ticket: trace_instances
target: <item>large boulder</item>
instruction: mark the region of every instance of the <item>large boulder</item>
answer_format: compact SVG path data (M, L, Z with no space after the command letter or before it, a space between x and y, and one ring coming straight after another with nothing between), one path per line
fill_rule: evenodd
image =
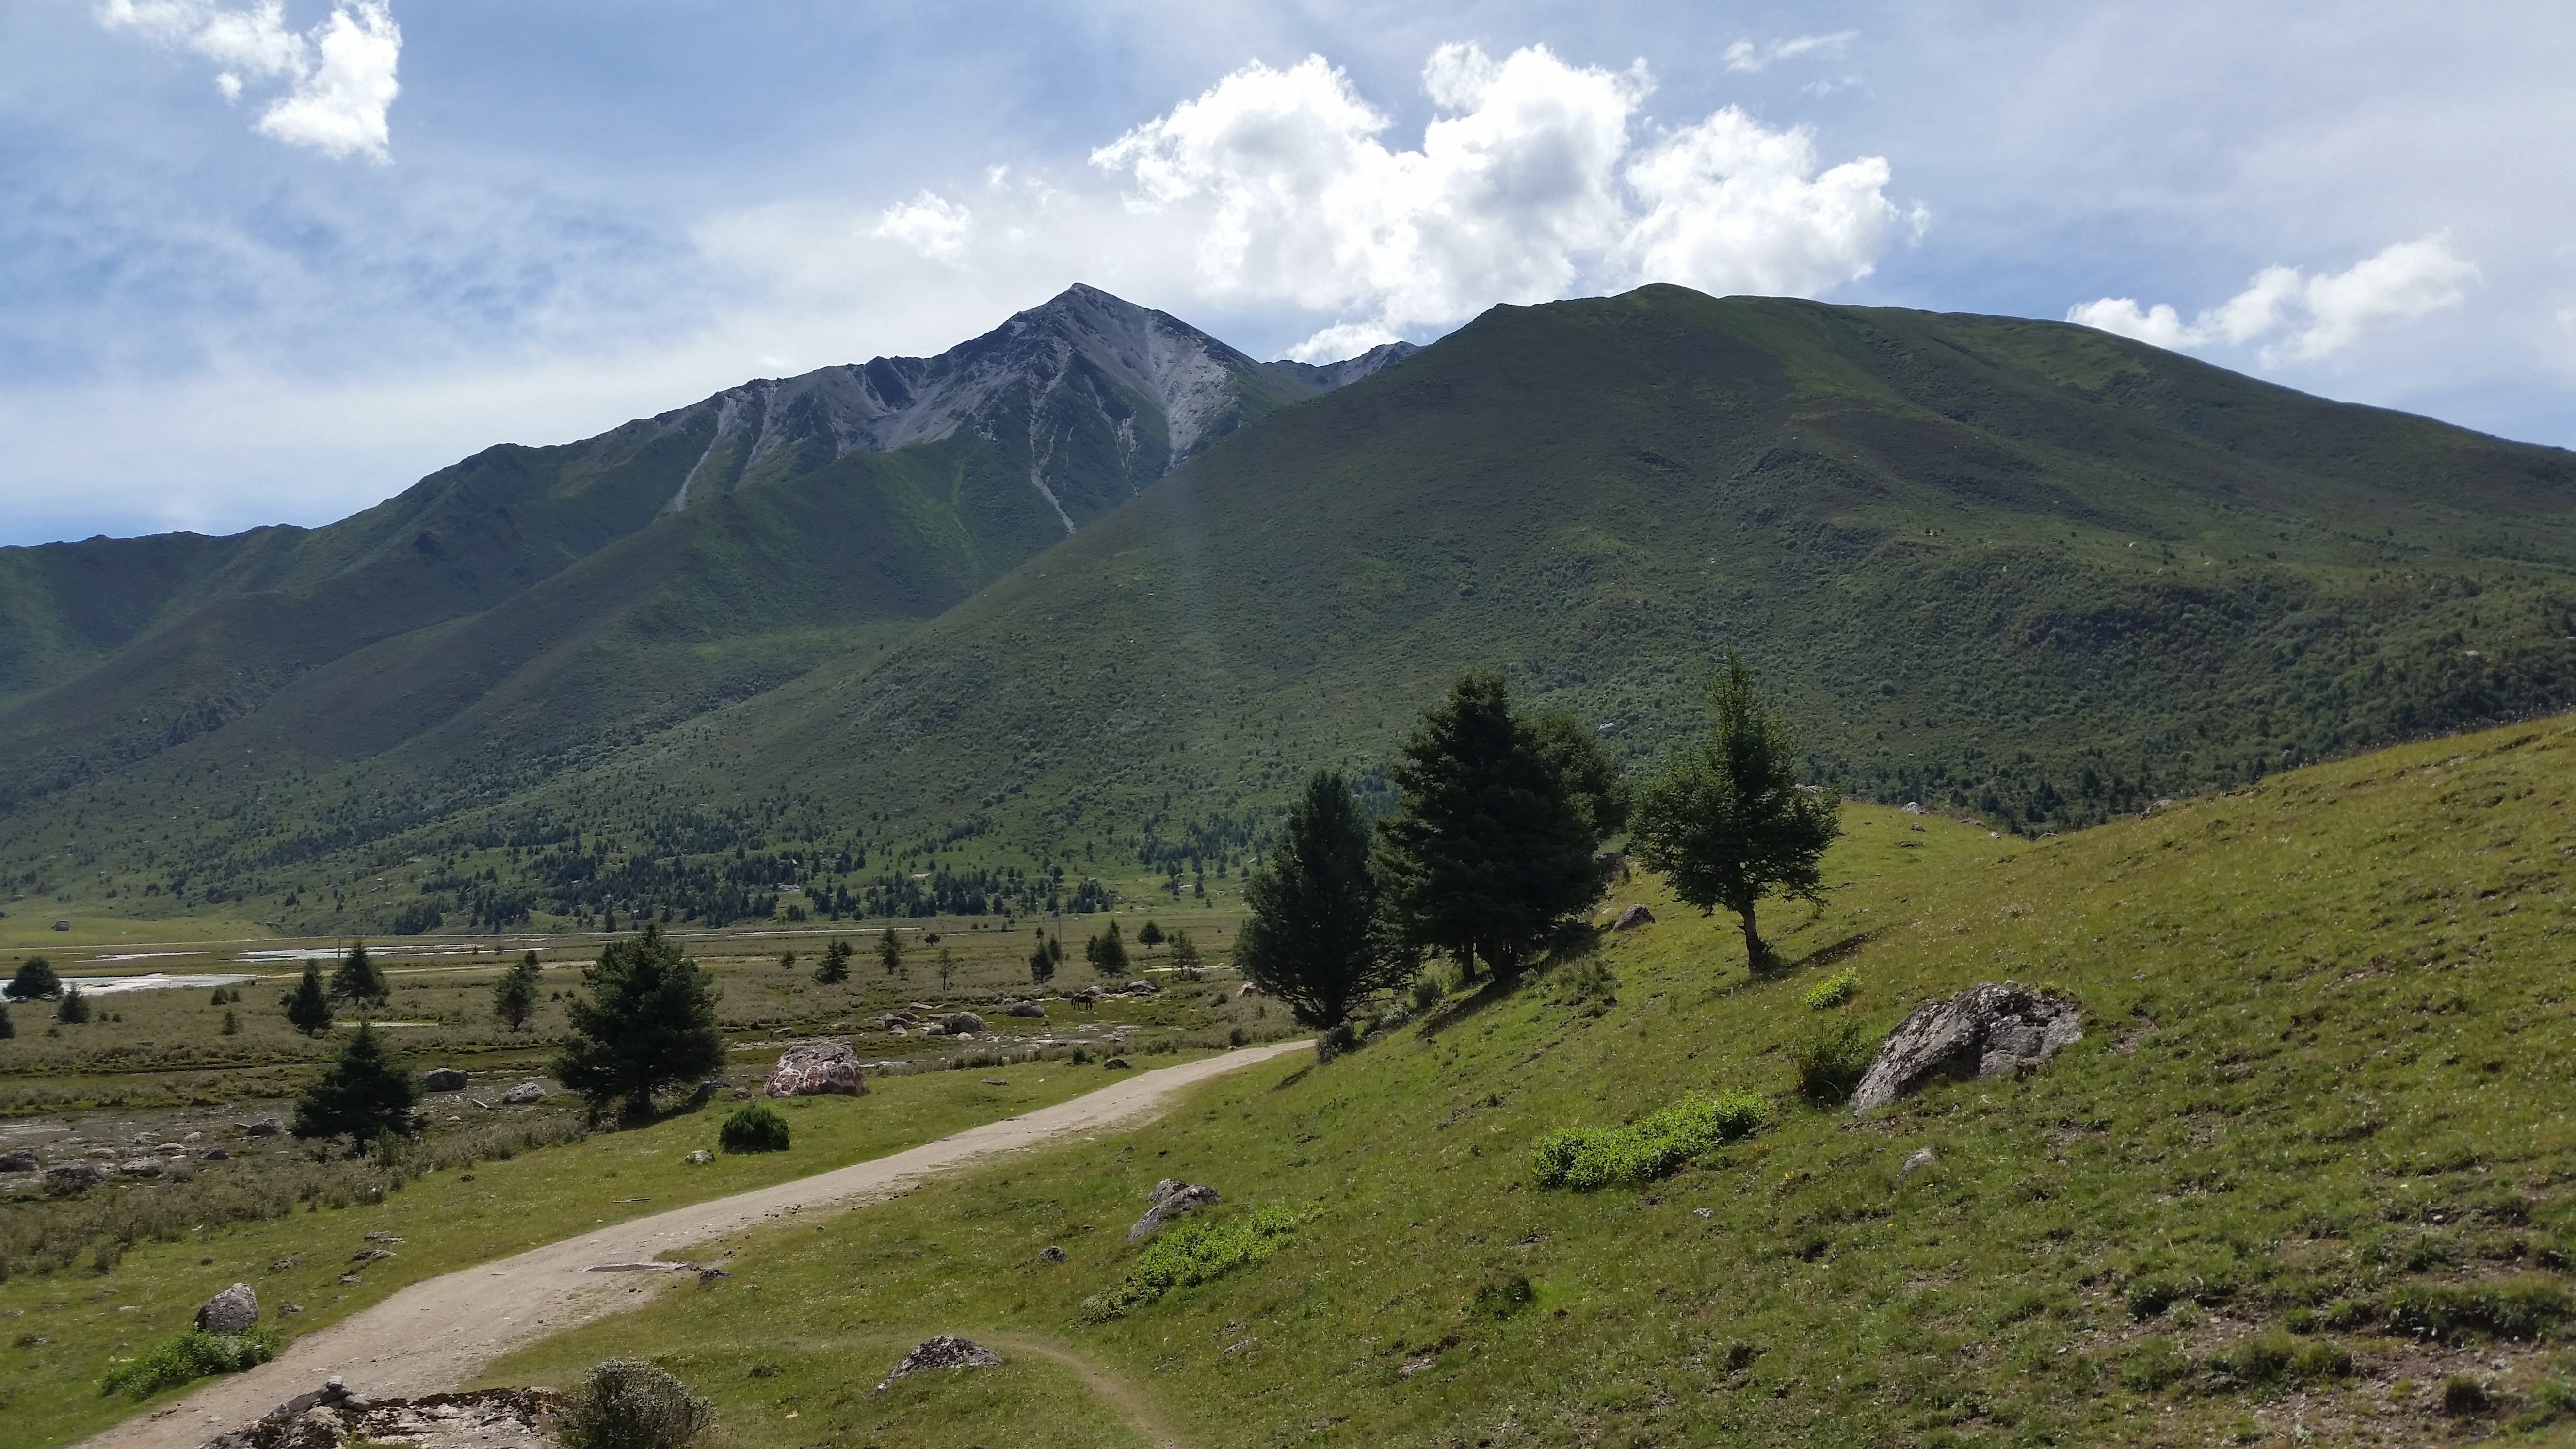
M548 1095L545 1083L537 1080L530 1080L511 1087L503 1093L500 1100L504 1105L525 1105L540 1102Z
M1158 1183L1153 1193L1149 1194L1150 1208L1129 1230L1126 1240L1131 1243L1150 1237L1169 1221L1183 1214L1220 1203L1224 1200L1213 1186L1184 1184L1173 1178Z
M782 1054L766 1081L764 1091L769 1097L782 1098L823 1094L866 1095L860 1064L850 1044L834 1041L817 1041L794 1046Z
M440 1068L427 1071L424 1075L424 1088L430 1091L462 1091L468 1084L468 1074L462 1070L451 1068Z
M1015 1002L1005 1009L1005 1015L1017 1018L1045 1019L1046 1011L1042 1004L1032 1001Z
M45 1188L49 1193L64 1194L78 1193L99 1185L107 1179L106 1170L94 1162L69 1162L59 1164L47 1169L44 1175Z
M117 1163L116 1170L119 1174L140 1179L157 1179L163 1175L164 1167L162 1160L156 1157L137 1157Z
M196 1328L209 1333L235 1336L247 1333L256 1326L259 1315L259 1305L254 1289L246 1283L236 1282L207 1300L195 1311Z
M1855 1112L1886 1106L1937 1081L1998 1077L2036 1068L2058 1050L2081 1039L2081 1014L2074 1002L2007 982L1983 983L1945 1000L1924 1004L1887 1036L1852 1096Z
M972 1011L962 1011L949 1014L939 1020L949 1034L962 1034L983 1033L987 1028L986 1023L982 1017Z
M875 1392L882 1392L896 1380L922 1371L947 1368L972 1368L998 1366L1004 1362L998 1353L972 1341L950 1335L940 1335L924 1342L908 1353L876 1388Z
M1612 930L1623 931L1654 923L1656 919L1650 909L1640 902L1626 907L1613 923Z
M0 1172L33 1172L40 1166L40 1159L37 1153L26 1149L0 1153Z

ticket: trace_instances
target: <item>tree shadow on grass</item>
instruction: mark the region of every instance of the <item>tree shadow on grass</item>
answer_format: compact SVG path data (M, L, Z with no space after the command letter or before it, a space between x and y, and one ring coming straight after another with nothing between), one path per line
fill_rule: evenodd
M1600 953L1609 930L1574 918L1560 923L1535 962L1509 977L1488 976L1471 995L1444 1003L1427 1015L1416 1032L1426 1045L1450 1028L1512 998L1525 986L1563 969L1591 959Z

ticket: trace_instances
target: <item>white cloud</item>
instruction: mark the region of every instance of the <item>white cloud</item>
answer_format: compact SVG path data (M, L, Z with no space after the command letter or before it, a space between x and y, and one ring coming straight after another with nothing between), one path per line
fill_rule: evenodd
M1811 294L1868 273L1897 228L1884 159L1862 158L1816 176L1812 140L1802 131L1772 131L1730 107L1631 156L1630 125L1652 85L1641 63L1623 72L1570 65L1540 45L1496 61L1474 45L1442 45L1424 66L1423 86L1442 114L1426 125L1419 150L1392 150L1380 139L1392 122L1360 96L1344 72L1315 55L1283 71L1255 62L1092 154L1093 165L1131 181L1130 208L1198 228L1198 283L1214 299L1272 301L1343 316L1292 351L1299 357L1341 356L1353 344L1456 323L1495 303L1529 303L1567 296L1587 274L1604 283L1672 280L1704 288Z
M2464 301L2466 284L2479 278L2478 268L2450 251L2447 233L2438 232L2421 239L2394 244L2342 272L2303 277L2295 267L2275 266L2260 271L2244 291L2187 324L2168 303L2142 309L2133 298L2104 298L2070 308L2066 319L2173 350L2220 344L2240 345L2288 329L2289 335L2259 354L2264 366L2317 360L2349 347L2372 329L2415 319Z
M926 190L913 199L888 208L869 236L901 242L927 258L948 263L957 260L973 231L972 211ZM1004 178L998 171L989 178L998 187Z
M1799 36L1763 47L1741 38L1729 45L1724 55L1727 69L1736 72L1758 72L1777 62L1810 55L1839 58L1858 32L1847 30L1831 34Z
M182 46L225 67L214 80L227 103L239 99L248 77L289 81L291 90L268 105L253 128L280 141L313 148L333 157L360 155L379 162L389 161L388 111L399 90L397 75L401 35L384 0L338 0L329 16L309 32L297 33L285 24L282 0L261 0L246 9L226 9L211 0L103 0L97 13L103 27L133 30L164 43Z

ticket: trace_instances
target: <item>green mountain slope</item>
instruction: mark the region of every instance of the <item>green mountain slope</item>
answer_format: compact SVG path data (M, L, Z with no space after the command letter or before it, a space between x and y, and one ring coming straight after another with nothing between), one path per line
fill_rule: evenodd
M733 1277L585 1327L494 1365L487 1382L565 1384L608 1355L648 1358L715 1400L742 1445L1137 1442L1098 1421L1139 1405L1191 1445L1843 1445L2567 1442L2576 1431L2576 1137L2565 1108L2575 1038L2565 949L2576 728L2567 720L2373 754L2041 844L1861 806L1828 860L1829 901L1785 939L1792 971L1751 980L1729 921L1700 919L1641 877L1610 902L1650 901L1662 918L1518 988L1454 995L1337 1061L1251 1068L1135 1133L1022 1158L845 1215L673 1252L723 1262ZM2028 1076L1939 1084L1870 1117L1804 1103L1790 1085L1798 1043L1848 1026L1873 1043L1922 1000L2005 978L2054 988L2081 1004L2084 1038ZM1692 1096L1730 1089L1762 1098L1769 1125L1654 1182L1579 1193L1536 1184L1532 1148L1561 1126L1616 1126ZM1121 1239L1162 1177L1213 1184L1227 1200L1200 1219L1239 1246L1286 1218L1264 1255L1137 1302L1149 1250ZM934 1332L1005 1344L1006 1366L868 1385ZM1805 999L1835 972L1856 978L1847 1001L1818 1009Z

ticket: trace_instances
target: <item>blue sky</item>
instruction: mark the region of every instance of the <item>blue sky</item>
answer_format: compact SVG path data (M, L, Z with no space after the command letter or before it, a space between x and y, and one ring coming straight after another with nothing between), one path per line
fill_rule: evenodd
M2576 445L2576 10L2552 5L1522 4L1147 3L902 5L426 0L8 0L0 38L0 542L336 519L492 441L563 442L757 376L946 347L1080 280L1171 311L1260 356L1326 356L1395 334L1428 341L1491 303L1614 291L1644 280L1938 309L2084 318L2305 390L2428 413L2519 439Z

